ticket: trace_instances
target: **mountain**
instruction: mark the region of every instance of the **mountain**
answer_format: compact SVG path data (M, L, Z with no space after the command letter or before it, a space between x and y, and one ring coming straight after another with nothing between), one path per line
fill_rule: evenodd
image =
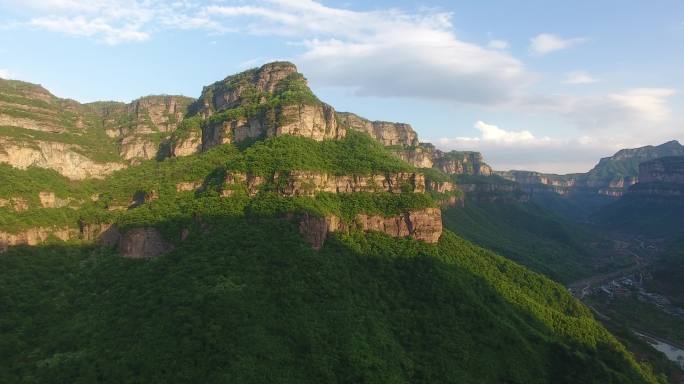
M342 138L351 130L364 132L394 150L396 154L417 167L435 167L447 173L490 174L491 169L477 152L442 152L427 144L419 144L417 135L409 124L367 120L351 113L337 112L330 106L318 100L308 87L306 80L290 62L275 62L228 77L204 88L199 99L177 96L146 96L127 104L118 102L98 102L82 104L72 100L59 99L38 85L17 81L0 79L0 162L24 169L31 166L52 169L71 179L79 180L102 176L144 160L168 156L185 156L201 152L226 143L238 143L286 134L321 140Z
M586 173L562 175L548 174L526 171L508 171L499 173L502 177L518 182L530 193L541 194L550 192L562 195L575 194L579 195L583 194L592 195L597 194L612 197L619 197L632 185L637 182L639 173L639 164L649 160L671 156L684 156L684 146L675 140L656 146L648 146L632 149L622 149L610 157L602 158L596 166Z
M628 383L655 383L660 381L647 365L637 361L563 286L463 239L443 227L441 208L463 198L456 181L474 186L470 197L493 202L516 195L515 183L483 174L449 175L436 168L419 168L397 157L395 150L425 148L408 135L409 126L346 121L310 92L303 77L288 63L274 63L230 77L206 87L199 99L190 103L182 120L167 116L173 102L163 98L162 119L141 103L142 121L123 124L131 130L111 129L112 133L150 130L159 133L160 155L125 162L116 144L126 133L110 138L105 127L121 126L115 115L137 116L136 107L98 104L88 106L49 97L54 113L66 113L95 119L40 139L50 145L73 131L102 138L122 169L75 180L42 163L25 169L0 163L0 291L0 381L13 383L108 382L301 382ZM460 172L484 173L479 156L457 153L447 160ZM70 151L93 155L84 142L67 144Z

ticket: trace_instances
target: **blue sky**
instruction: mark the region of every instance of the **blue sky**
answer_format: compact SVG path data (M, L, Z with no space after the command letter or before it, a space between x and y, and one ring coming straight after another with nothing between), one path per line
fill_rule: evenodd
M431 141L443 149L480 150L496 169L527 169L563 173L589 170L598 159L620 149L684 138L684 1L420 1L327 1L295 0L233 1L88 0L0 0L0 76L40 83L60 97L73 98L82 102L111 99L126 101L145 95L162 93L198 96L203 86L228 75L278 58L295 62L319 97L340 110L352 111L369 118L411 123L424 141Z

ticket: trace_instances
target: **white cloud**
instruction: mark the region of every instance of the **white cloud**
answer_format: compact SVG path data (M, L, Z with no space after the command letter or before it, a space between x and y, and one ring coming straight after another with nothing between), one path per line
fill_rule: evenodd
M575 85L588 84L599 82L600 80L593 77L585 71L575 71L567 74L565 80L562 82L565 84Z
M12 76L10 71L6 69L2 68L0 68L0 78L7 79L8 79Z
M504 50L509 48L509 45L507 41L495 39L488 42L488 48L493 49L500 50Z
M581 43L585 42L586 38L563 38L553 34L543 33L533 37L530 41L530 49L534 54L543 55L556 51L562 50Z
M508 131L500 128L499 126L486 123L482 121L478 121L472 126L480 132L480 136L476 137L466 137L444 138L439 139L439 143L445 145L461 145L466 146L470 145L507 146L535 146L549 143L551 139L547 137L541 138L537 138L529 130L515 131Z
M63 17L45 17L35 18L30 21L30 25L51 31L59 32L71 35L88 37L99 36L105 43L114 45L125 42L145 41L151 36L146 32L139 30L138 26L133 24L123 25L119 27L112 26L105 20L98 18L90 19L79 16L71 18Z
M367 96L428 98L470 103L491 104L507 101L530 82L530 77L521 62L508 54L459 40L453 32L449 13L431 12L406 13L396 10L360 12L328 7L310 0L274 0L263 2L258 6L214 6L206 8L206 14L219 15L228 23L248 33L296 36L306 51L295 59L304 72L319 85L354 88L357 94Z

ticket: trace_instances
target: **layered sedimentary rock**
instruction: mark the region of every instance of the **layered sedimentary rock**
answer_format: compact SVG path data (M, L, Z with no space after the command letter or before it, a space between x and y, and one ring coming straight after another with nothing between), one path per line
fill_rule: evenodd
M21 168L31 165L55 170L72 179L79 179L101 176L128 165L126 160L151 159L157 155L161 141L178 127L193 99L180 96L149 96L134 101L128 104L116 102L100 102L81 104L76 101L58 98L38 85L17 81L0 79L0 150L0 161ZM30 131L40 131L39 136Z
M25 245L35 246L44 243L49 239L57 239L63 241L77 240L78 239L90 242L98 241L106 245L113 246L119 241L118 229L110 224L85 224L78 227L37 227L15 232L6 232L0 231L0 252L6 251L8 247L12 246Z
M345 232L351 229L361 230L367 232L371 231L384 233L393 237L410 237L424 242L433 244L438 242L442 232L441 210L437 208L427 208L422 210L410 211L401 214L390 216L358 214L352 223L346 223L336 216L321 217L308 214L302 215L299 219L299 230L303 237L315 249L321 249L329 233Z
M478 152L466 151L456 151L444 152L437 149L430 143L421 143L414 147L395 148L391 151L398 157L416 167L423 168L434 168L448 174L467 175L476 175L489 176L493 173L491 167L485 163L482 154Z
M225 79L204 88L201 96L195 106L196 112L206 118L211 116L217 112L224 110L232 109L243 105L247 102L246 98L250 96L263 97L265 94L274 93L281 82L291 76L296 76L298 73L295 65L287 62L275 62L266 64L259 68L246 71L239 74L230 76Z
M287 174L277 175L274 180L280 194L284 196L312 196L319 192L342 193L373 192L384 192L397 193L406 192L421 193L425 192L425 180L424 175L417 173L399 173L379 174L366 176L352 175L333 175L312 171L294 171Z
M666 157L642 163L639 166L639 183L652 183L656 182L663 183L672 183L684 185L684 156L678 157Z
M337 193L381 192L398 193L422 193L426 191L425 177L422 173L406 172L365 175L336 175L315 171L293 171L285 173L276 173L271 180L276 192L280 195L288 197L301 196L311 197L320 192ZM224 198L233 194L231 187L240 185L244 186L250 196L254 196L266 181L264 177L252 174L239 172L228 172L225 177L223 194ZM180 192L185 191L196 191L203 188L203 180L184 182L176 184L176 190ZM453 184L447 183L441 183L440 189L447 190L453 190Z
M371 121L352 113L344 112L339 112L336 114L341 126L342 125L350 129L364 132L381 143L386 146L416 146L418 142L417 134L409 124L380 121Z
M82 150L78 145L47 141L36 141L30 144L21 143L14 140L6 140L0 137L0 162L9 164L20 169L25 169L32 166L43 168L52 169L71 179L78 180L89 178L101 178L116 170L124 168L125 164L116 162L98 163L81 154Z
M193 107L193 113L205 119L201 128L201 150L207 150L218 145L258 138L264 138L282 135L294 135L318 140L343 138L346 134L345 126L338 126L334 108L316 99L309 89L304 78L293 64L285 62L275 62L227 78L204 88L200 97ZM186 154L190 151L177 149L197 146L187 144L189 137L174 143L173 153L177 156Z
M665 157L641 163L639 167L639 182L628 190L626 197L655 200L664 199L681 199L684 195L684 156L679 156L675 157Z

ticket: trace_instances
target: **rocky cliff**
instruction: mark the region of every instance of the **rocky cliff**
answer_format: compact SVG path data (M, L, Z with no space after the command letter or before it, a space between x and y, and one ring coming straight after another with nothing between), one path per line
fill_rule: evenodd
M349 129L357 130L366 133L386 146L416 146L418 143L418 137L416 133L409 124L401 123L396 123L381 121L370 121L353 113L343 112L338 112L336 115L340 125L342 125Z
M168 138L185 116L192 99L180 96L149 96L134 101L128 104L116 102L101 102L82 104L72 100L58 98L40 86L19 81L0 79L0 161L22 169L31 166L53 169L72 179L100 177L129 165L130 161L156 158L161 142Z
M299 231L307 242L315 249L321 249L329 233L346 232L352 229L368 232L380 232L395 237L411 237L418 240L433 244L438 242L442 232L441 210L437 208L428 208L423 210L407 211L402 214L393 216L358 214L352 222L345 222L337 216L315 216L306 214L299 217Z
M421 143L413 147L391 148L392 152L401 159L418 168L435 168L447 174L460 175L475 175L490 176L493 172L491 167L485 163L482 154L478 152L466 151L454 151L444 152L435 148L431 143Z
M307 137L318 141L344 138L348 129L364 132L384 145L397 156L419 168L436 168L448 174L490 175L491 169L477 152L441 152L428 143L420 144L416 133L409 124L369 120L352 113L336 112L333 107L320 101L310 90L304 77L291 62L275 62L231 76L205 87L197 100L181 96L147 96L128 103L114 102L97 102L84 104L56 97L40 86L16 81L0 80L0 161L22 168L33 166L53 169L72 179L100 177L140 161L168 156L187 156L208 150L218 145L285 135Z
M639 182L630 188L624 197L628 198L633 198L653 200L670 199L681 199L684 195L684 156L675 156L671 157L664 157L641 163L639 166Z
M275 62L231 76L204 88L200 97L191 108L191 114L202 121L182 137L177 137L172 144L172 153L176 156L185 156L197 150L207 150L218 145L252 139L288 135L307 137L317 140L344 138L346 131L344 127L338 126L334 109L316 98L308 87L306 80L292 63L284 62ZM202 138L199 146L197 138Z
M658 182L665 183L684 184L684 156L679 156L675 157L665 157L641 163L639 166L639 183L651 183Z

